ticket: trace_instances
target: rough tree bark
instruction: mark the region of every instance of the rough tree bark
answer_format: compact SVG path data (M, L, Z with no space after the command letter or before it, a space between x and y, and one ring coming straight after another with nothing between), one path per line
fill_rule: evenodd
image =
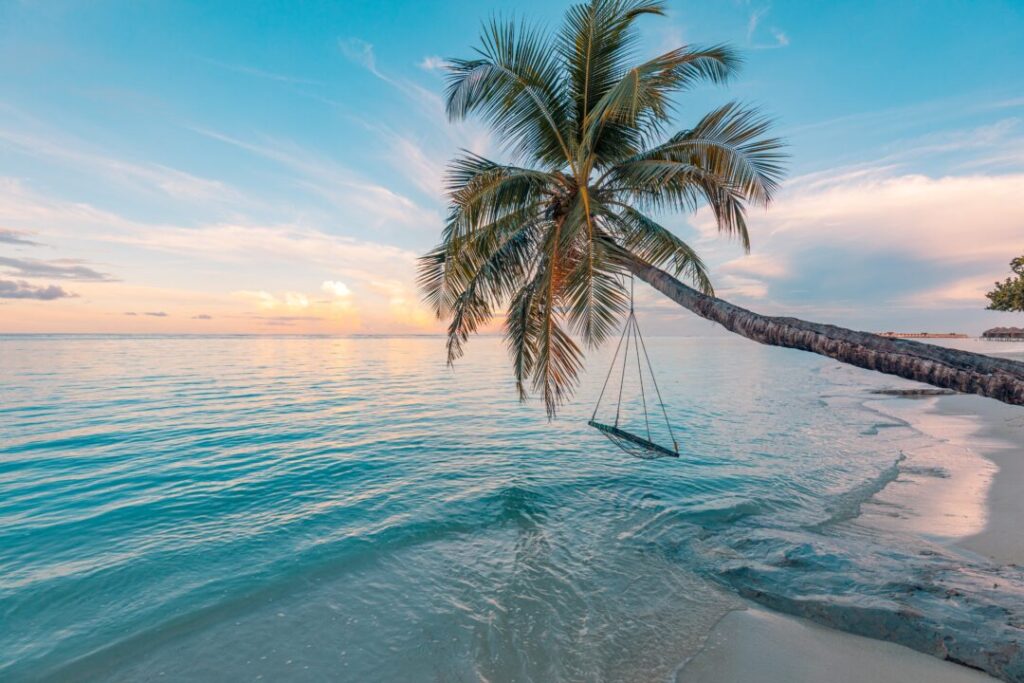
M855 366L966 393L977 394L1015 405L1024 405L1024 363L902 339L896 339L793 318L763 316L714 297L702 294L658 268L637 260L628 264L634 275L685 308L704 318L720 324L730 331L760 343L812 352Z

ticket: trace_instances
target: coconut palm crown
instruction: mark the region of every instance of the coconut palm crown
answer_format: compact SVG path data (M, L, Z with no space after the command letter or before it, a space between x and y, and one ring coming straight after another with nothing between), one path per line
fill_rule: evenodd
M749 250L746 207L768 205L783 175L781 141L767 136L770 122L755 109L731 102L711 111L690 128L672 133L673 98L702 82L723 83L736 72L740 60L729 46L682 47L643 62L636 59L640 47L635 23L642 15L664 15L664 2L647 0L595 0L571 7L555 36L513 21L493 20L484 26L476 58L450 61L446 96L448 117L457 121L474 114L488 123L511 162L502 164L465 151L450 162L448 174L449 213L440 244L420 259L419 284L437 316L448 321L448 362L461 357L467 338L503 309L504 331L520 396L524 400L532 389L542 395L550 418L571 393L582 365L584 347L594 348L616 329L630 302L623 276L638 262L666 268L709 295L713 288L706 268L696 251L651 216L671 212L689 212L707 204L714 214L720 232L736 238Z

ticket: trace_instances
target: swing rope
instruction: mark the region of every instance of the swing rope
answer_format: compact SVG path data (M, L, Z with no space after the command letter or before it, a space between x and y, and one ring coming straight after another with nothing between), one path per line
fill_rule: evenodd
M630 306L627 318L610 366L599 395L589 424L604 432L607 437L628 453L637 457L647 459L667 456L678 457L678 447L654 373L652 364L635 314L634 301L634 278L630 276ZM641 401L647 438L644 439L619 428L622 411L622 401L626 370L630 360L629 353L631 343L634 347L641 397ZM673 451L653 443L643 375L643 365L640 358L641 352L646 362L668 432L673 444ZM625 346L622 362L614 425L610 426L596 422L597 415L624 344Z
M650 361L643 338L638 329L636 330L646 359L651 377L658 399L669 434L673 442L673 446L676 452L678 452L678 444L675 438L667 413L667 411L654 375L653 368Z

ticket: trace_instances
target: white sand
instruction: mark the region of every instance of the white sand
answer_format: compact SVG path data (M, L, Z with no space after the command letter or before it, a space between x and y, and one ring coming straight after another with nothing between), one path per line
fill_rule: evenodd
M985 674L895 644L836 631L802 619L753 607L724 616L710 635L704 649L678 672L677 683L847 683L978 682L996 680ZM942 508L922 510L918 524L932 525L943 519L950 538L973 525L972 535L955 540L956 545L1000 563L1024 564L1024 409L975 396L953 395L928 400L926 419L913 420L914 428L946 442L952 448L935 457L961 452L967 461L976 465L978 455L994 463L999 470L991 477L991 466L972 480L971 473L958 472L947 464L945 469L961 480L957 494L942 502L946 507L940 518L931 514ZM969 493L987 500L979 525L975 523L979 501L963 498ZM927 494L952 495L952 483L929 489ZM926 525L919 531L935 533Z
M976 553L986 556L998 563L1024 565L1024 407L1011 406L976 396L941 396L932 410L935 414L945 416L970 416L975 418L975 428L967 444L971 449L995 463L998 470L990 486L987 498L988 512L985 528L979 533L962 540L956 544Z
M938 543L948 545L982 532L990 516L986 498L999 468L973 446L979 422L970 415L942 415L937 412L939 397L923 398L891 398L866 402L864 406L911 425L915 434L901 435L898 446L906 459L901 463L899 477L862 506L858 524L889 530L918 535Z
M710 636L703 650L677 674L676 683L980 683L996 680L983 673L890 643L849 634L826 628L805 620L752 607L730 613L721 620Z
M914 429L931 438L921 443L909 442L903 450L907 458L903 469L934 468L946 472L944 478L922 477L907 471L863 507L861 522L867 525L921 534L939 542L955 545L986 557L999 564L1024 564L1024 408L972 395L950 395L921 399L889 399L868 401L865 406L910 423Z

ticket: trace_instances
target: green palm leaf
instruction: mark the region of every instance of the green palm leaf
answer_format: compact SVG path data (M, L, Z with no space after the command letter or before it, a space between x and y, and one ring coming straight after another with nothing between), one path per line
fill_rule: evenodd
M777 190L783 172L780 140L766 136L771 124L755 110L730 103L710 112L693 127L664 138L677 95L702 82L722 83L734 74L740 60L729 47L680 48L638 63L637 19L664 14L665 4L656 0L594 0L571 7L560 31L550 37L537 28L496 20L485 25L475 59L451 60L446 94L448 116L455 120L475 114L488 123L515 164L504 164L466 152L451 161L448 174L449 216L439 245L420 259L418 282L435 314L448 321L448 361L459 358L467 340L504 307L504 331L520 398L539 393L551 418L572 392L583 364L583 346L596 347L616 329L630 301L622 280L636 262L668 267L707 294L713 290L708 270L695 250L645 212L690 211L709 205L722 231L750 244L745 213L748 204L766 205Z

